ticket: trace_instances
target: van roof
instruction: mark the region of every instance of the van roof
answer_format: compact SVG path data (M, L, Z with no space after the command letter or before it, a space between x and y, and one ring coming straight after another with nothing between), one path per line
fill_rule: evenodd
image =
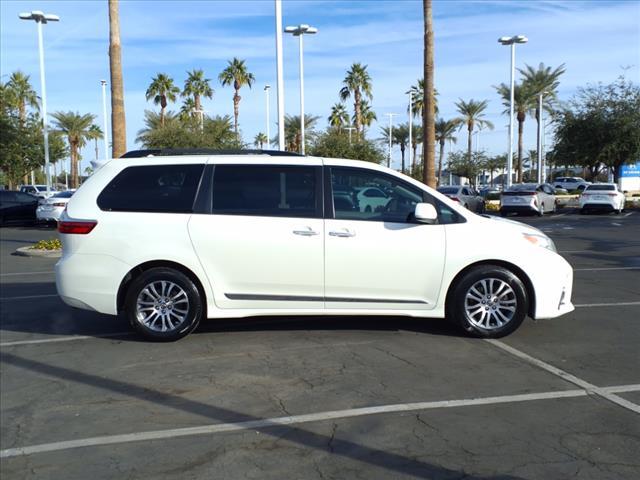
M178 149L155 149L135 150L124 153L120 158L138 158L143 157L172 156L221 155L256 155L279 156L292 156L303 157L305 156L294 152L271 150L239 149L221 149L199 148L180 148Z

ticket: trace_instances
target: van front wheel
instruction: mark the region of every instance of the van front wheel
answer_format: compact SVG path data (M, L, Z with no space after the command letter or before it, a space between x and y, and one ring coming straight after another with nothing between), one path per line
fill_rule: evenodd
M447 309L448 316L467 333L473 336L487 338L497 338L505 336L516 330L526 317L528 309L528 301L526 289L522 282L515 274L503 267L495 265L482 265L472 269L463 276L454 287Z
M128 290L125 301L125 313L130 323L137 331L150 340L159 341L175 341L185 336L194 330L198 325L203 312L201 296L196 286L191 279L179 271L169 268L162 267L150 269L144 272L132 282Z

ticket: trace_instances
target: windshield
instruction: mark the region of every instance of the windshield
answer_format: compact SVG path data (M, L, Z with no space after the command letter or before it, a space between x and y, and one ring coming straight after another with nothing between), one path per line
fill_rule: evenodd
M457 194L459 189L458 187L440 187L442 188L438 188L437 191L444 194Z
M521 184L513 185L506 191L534 191L536 190L538 186L537 184L530 183L528 184Z
M588 186L586 190L589 191L615 191L616 187L613 185L590 185L592 186Z
M61 192L54 195L54 198L69 198L72 196L74 192L72 191L63 191L65 192Z

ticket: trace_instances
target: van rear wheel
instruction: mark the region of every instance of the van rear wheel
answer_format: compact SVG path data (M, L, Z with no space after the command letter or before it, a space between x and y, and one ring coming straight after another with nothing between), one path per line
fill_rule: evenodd
M514 273L503 267L495 265L481 265L470 270L456 284L449 299L447 310L448 317L468 334L472 336L486 338L497 338L505 336L516 330L525 319L528 309L528 299L526 289L522 282Z
M125 303L125 313L132 327L148 339L156 341L175 341L185 336L191 332L198 326L203 312L201 296L196 286L191 279L179 271L169 268L162 267L150 269L144 272L132 282L127 292Z

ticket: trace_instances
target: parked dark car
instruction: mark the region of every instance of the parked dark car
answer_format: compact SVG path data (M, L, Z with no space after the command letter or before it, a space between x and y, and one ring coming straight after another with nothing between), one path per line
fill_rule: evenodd
M4 225L15 222L35 222L36 218L36 210L38 206L39 198L33 195L17 191L2 190L0 193L0 225Z

